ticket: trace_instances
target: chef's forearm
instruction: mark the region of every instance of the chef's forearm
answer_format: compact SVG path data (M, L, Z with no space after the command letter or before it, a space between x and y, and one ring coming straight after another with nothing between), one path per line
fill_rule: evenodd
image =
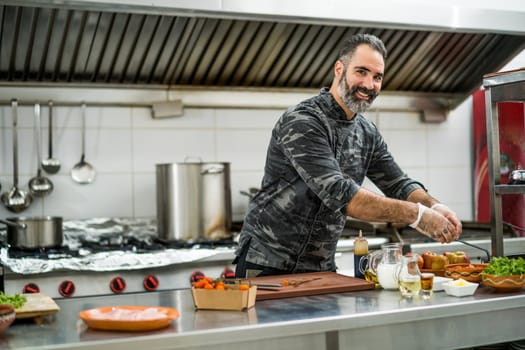
M428 207L432 207L435 203L436 204L440 202L438 201L428 194L425 190L421 189L416 189L410 193L407 199L409 201L415 203L420 203Z
M361 188L352 198L347 206L346 211L347 215L360 220L380 222L393 222L405 224L410 224L416 221L418 214L418 207L416 203L411 201L403 201L382 196L374 193L365 189Z

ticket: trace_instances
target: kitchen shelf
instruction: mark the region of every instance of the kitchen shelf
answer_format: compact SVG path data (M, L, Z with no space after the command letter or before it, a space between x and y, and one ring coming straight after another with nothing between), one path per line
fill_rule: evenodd
M522 69L488 74L483 77L483 85L485 89L485 98L486 116L489 174L489 185L490 207L492 238L492 256L504 256L503 231L502 202L502 195L525 194L525 185L511 185L501 184L500 167L499 121L497 104L500 102L525 102L525 68Z
M525 192L525 185L508 185L502 184L504 185L495 185L495 193L498 194L524 194Z

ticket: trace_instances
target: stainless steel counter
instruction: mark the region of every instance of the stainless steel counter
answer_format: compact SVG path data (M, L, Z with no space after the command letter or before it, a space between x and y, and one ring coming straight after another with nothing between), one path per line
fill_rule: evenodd
M19 349L112 349L210 349L240 349L309 349L322 350L351 349L422 349L457 348L515 340L525 337L522 324L525 313L525 292L506 294L496 293L489 287L480 286L474 296L458 298L448 296L442 292L436 292L430 302L419 299L409 301L402 299L397 291L377 290L263 301L257 302L255 307L246 311L220 311L194 310L190 290L183 290L58 300L61 311L38 325L31 322L15 323L0 339L0 348ZM111 305L137 305L174 307L179 310L181 315L169 328L146 333L133 333L98 331L87 328L77 316L80 310Z

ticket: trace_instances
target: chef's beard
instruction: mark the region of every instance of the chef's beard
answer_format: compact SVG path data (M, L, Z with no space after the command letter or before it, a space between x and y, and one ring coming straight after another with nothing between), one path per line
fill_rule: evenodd
M353 113L360 114L364 113L371 105L377 96L377 94L374 90L370 90L363 87L358 86L354 86L350 88L345 78L346 74L346 68L343 73L342 78L339 82L337 92L344 103ZM369 96L368 100L363 100L355 97L354 95L357 91L361 91L365 93Z

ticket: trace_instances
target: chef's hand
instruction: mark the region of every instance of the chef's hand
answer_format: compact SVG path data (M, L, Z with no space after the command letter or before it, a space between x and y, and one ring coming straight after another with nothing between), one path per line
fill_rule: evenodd
M449 207L444 204L440 203L436 203L438 204L435 204L430 208L437 211L447 218L454 227L454 240L458 239L460 237L462 230L462 225L456 214Z
M444 243L452 242L455 238L455 226L442 214L435 210L418 203L418 218L413 224L409 225L418 231L434 240Z

